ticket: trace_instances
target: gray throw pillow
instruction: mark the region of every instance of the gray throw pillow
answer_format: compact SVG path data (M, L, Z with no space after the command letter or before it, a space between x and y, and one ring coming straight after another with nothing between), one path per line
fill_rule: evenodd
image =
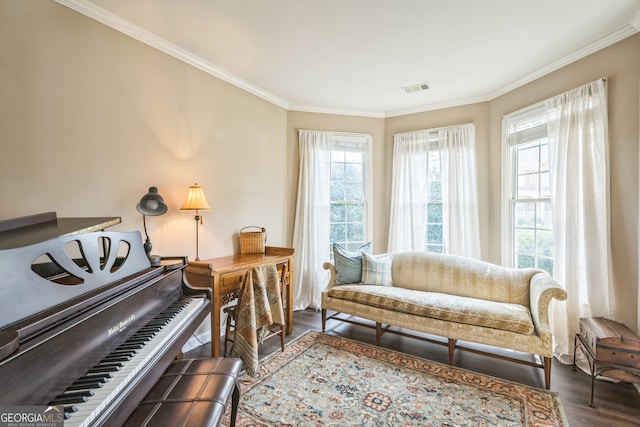
M339 244L335 243L333 244L334 264L336 270L335 285L357 283L361 283L362 271L362 253L364 252L370 254L372 250L372 243L368 242L359 247L356 251L349 251Z

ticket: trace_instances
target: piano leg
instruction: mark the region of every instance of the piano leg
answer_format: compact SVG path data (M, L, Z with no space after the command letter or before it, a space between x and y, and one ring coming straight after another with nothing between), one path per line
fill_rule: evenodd
M233 393L232 397L231 414L231 418L230 427L235 427L236 424L237 412L240 396L240 386L238 382L236 382Z

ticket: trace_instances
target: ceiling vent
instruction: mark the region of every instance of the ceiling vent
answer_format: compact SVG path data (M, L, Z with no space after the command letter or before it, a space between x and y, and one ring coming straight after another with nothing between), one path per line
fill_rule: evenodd
M426 83L422 83L404 87L401 88L407 93L412 93L422 91L429 89L429 84L425 82Z

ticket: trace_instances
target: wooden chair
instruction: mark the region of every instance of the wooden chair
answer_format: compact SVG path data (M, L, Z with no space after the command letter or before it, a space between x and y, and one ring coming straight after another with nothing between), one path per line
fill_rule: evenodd
M237 312L237 306L235 305L229 307L225 307L222 311L226 314L224 346L223 356L226 356L229 342L233 343L233 338L235 327L235 323ZM285 283L288 272L289 265L288 263L276 264L278 272L279 282L279 290L283 306L284 313L288 312L286 304L290 302L286 300ZM281 351L284 351L285 343L286 319L282 325L277 326L272 329L269 329L263 337L263 341L264 341L275 336L280 336Z

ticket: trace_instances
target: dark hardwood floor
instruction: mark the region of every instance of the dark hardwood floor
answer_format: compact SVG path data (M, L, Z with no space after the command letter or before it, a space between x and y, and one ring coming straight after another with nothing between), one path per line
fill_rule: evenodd
M559 393L569 424L574 427L625 426L640 426L640 394L632 384L620 382L596 381L595 390L595 408L589 407L591 381L590 376L579 370L574 372L570 366L564 365L553 359L551 391ZM455 351L454 366L539 388L544 388L543 370L465 351ZM442 363L447 363L448 357L447 347L393 334L385 333L382 338L382 346ZM375 345L375 330L334 320L327 322L327 333L349 338ZM286 337L287 342L308 330L321 330L321 318L320 311L309 310L294 312L294 320L293 333ZM260 350L260 358L279 350L279 339L271 339L262 344ZM207 344L185 353L185 357L209 357L211 347ZM489 348L494 352L500 352L497 348ZM514 353L501 352L509 355Z

